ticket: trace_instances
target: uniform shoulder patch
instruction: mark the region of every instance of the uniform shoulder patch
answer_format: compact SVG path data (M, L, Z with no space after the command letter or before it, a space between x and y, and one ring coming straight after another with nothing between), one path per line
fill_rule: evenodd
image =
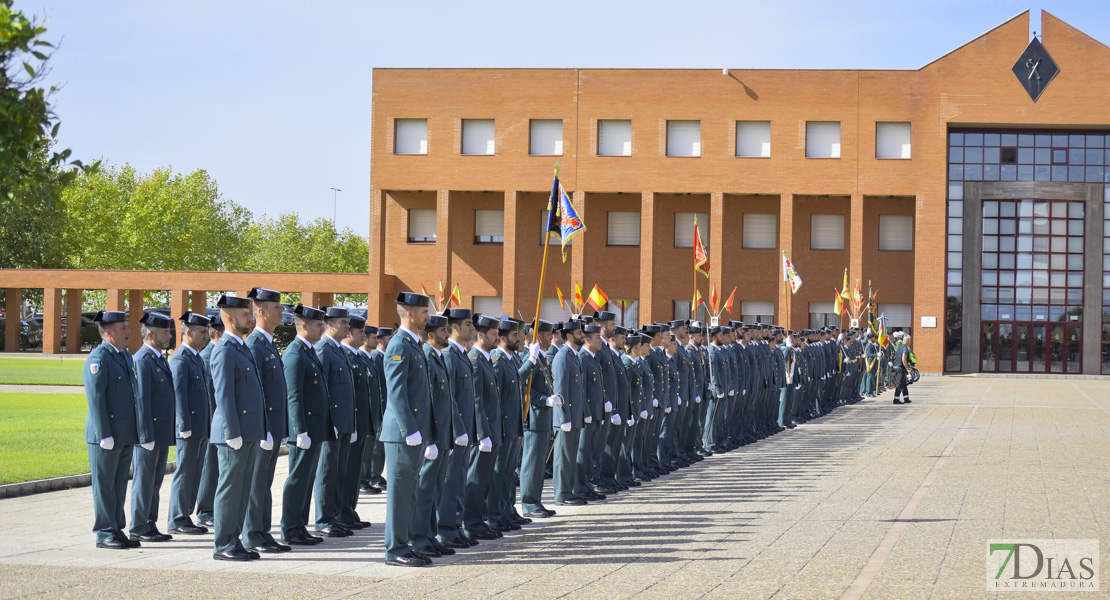
M99 363L91 363L89 366L90 372L93 374L97 374L99 371L99 367L100 367Z
M398 355L394 355L393 357L392 355L392 361L393 361L397 362L402 361L402 356Z

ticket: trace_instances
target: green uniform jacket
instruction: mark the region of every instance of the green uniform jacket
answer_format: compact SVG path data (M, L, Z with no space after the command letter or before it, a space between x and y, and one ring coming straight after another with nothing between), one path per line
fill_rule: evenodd
M117 446L139 444L138 425L138 384L130 353L117 350L106 341L92 350L86 361L83 378L89 408L86 425L86 443L93 443L111 437Z
M400 329L390 340L383 358L387 395L382 427L379 439L384 442L404 442L406 437L418 432L424 440L429 440L433 434L431 422L431 378L421 346L407 330Z

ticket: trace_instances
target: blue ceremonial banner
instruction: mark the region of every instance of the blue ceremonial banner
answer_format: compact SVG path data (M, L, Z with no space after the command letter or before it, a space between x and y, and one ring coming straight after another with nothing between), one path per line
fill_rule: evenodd
M559 232L561 240L562 260L565 264L566 256L565 247L574 236L585 230L585 226L573 207L570 199L560 183L558 176L559 167L556 165L552 190L549 200L546 230L549 237L552 232Z

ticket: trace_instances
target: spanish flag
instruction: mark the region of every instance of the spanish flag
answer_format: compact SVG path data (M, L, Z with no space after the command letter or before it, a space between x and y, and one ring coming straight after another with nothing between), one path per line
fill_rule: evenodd
M834 304L834 312L839 315L843 315L845 311L844 300L842 294L838 292L834 289L834 293L835 297Z
M735 286L733 290L725 304L724 309L728 311L731 316L732 314L732 310L735 293L736 289Z
M449 299L449 303L454 302L457 306L461 306L461 292L458 284L456 283L452 291Z
M556 290L558 298L560 305L563 310L567 310L566 303L564 296L557 284L556 286Z
M595 284L589 295L587 302L597 311L601 311L608 302L608 298L600 288Z
M574 282L574 287L572 308L572 312L580 311L584 304L581 288L578 283Z

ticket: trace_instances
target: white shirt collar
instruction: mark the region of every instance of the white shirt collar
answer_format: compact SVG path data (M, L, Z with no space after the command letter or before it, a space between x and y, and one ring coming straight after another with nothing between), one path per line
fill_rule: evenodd
M450 345L455 347L456 348L461 352L466 355L466 348L454 340L449 338L448 341Z
M198 356L200 352L196 350L187 344L182 343L182 347L185 349L192 352L194 356Z
M372 352L367 352L365 349L360 347L359 350L362 354L368 357L368 358L372 356Z
M144 342L144 347L148 349L152 353L156 356L162 356L162 352L158 350L149 344L145 343Z
M423 344L419 336L410 330L403 326L399 326L399 330L405 332L412 337L414 341L418 344Z
M302 342L305 346L309 348L313 348L313 344L309 343L307 339L300 335L299 334L296 338L296 339Z
M596 354L588 349L587 347L583 346L583 350L592 357L596 359Z
M339 342L334 339L330 334L325 333L323 337L330 341L332 343L337 347L341 346L340 345Z
M230 331L225 329L224 335L229 337L230 339L235 341L241 345L245 344L244 340Z
M255 331L262 333L265 338L266 338L268 342L273 343L273 335L261 328L256 326Z
M479 352L485 357L487 361L491 361L492 363L491 359L490 354L483 350L479 345L475 344L474 349L475 349Z

